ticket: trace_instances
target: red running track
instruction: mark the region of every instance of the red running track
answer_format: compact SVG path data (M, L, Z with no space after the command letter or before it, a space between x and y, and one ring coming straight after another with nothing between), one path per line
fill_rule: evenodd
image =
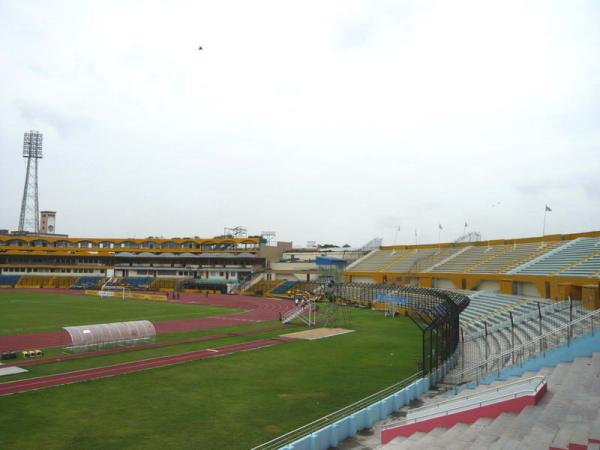
M270 300L259 297L255 297L240 295L212 294L206 296L205 294L183 293L180 300L173 302L187 303L245 309L245 312L206 317L163 321L154 323L158 334L174 333L255 323L278 320L280 314L293 307L293 302L284 300ZM10 336L0 336L0 351L12 351L65 346L70 344L70 339L67 333L63 331L34 333ZM82 291L62 289L35 289L34 292L46 292L66 294L82 295ZM0 293L7 294L11 291Z
M178 364L186 362L210 358L277 345L287 341L272 339L263 339L255 341L220 347L213 349L207 349L176 355L172 355L149 359L77 371L34 378L13 381L0 384L0 396L74 383L123 374L154 368Z

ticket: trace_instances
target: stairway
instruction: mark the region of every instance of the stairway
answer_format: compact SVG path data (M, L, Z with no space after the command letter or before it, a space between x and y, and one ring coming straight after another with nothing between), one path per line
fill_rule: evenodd
M577 358L572 362L559 364L554 367L545 367L536 373L528 372L517 378L511 378L508 382L537 375L545 376L548 381L548 391L536 406L528 406L517 414L502 414L494 419L481 418L471 424L460 423L448 429L437 428L427 433L415 433L409 437L398 437L386 445L374 447L387 450L416 449L564 449L596 449L600 441L600 353L594 353L591 358ZM488 386L482 385L474 389L463 391L473 393L501 385L508 381L497 381Z

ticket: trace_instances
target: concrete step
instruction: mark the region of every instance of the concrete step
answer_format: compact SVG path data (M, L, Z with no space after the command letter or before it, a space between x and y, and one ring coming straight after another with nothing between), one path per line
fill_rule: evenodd
M564 422L565 413L569 410L572 400L566 397L562 398L552 391L548 391L544 396L543 400L548 397L547 404L543 404L540 400L540 405L543 409L537 422L551 429L557 429L560 423Z
M600 417L596 419L595 419L590 426L589 432L588 435L590 439L596 440L600 440Z
M382 446L381 448L387 450L407 450L411 448L410 446L410 442L408 442L408 438L404 437L397 437L388 443Z
M587 446L588 442L588 437L590 426L590 422L586 423L577 423L572 425L571 430L571 434L569 442L570 445Z
M554 426L549 426L538 420L530 429L528 433L524 436L522 440L524 448L539 449L549 450L548 449L555 435L558 427Z
M490 443L497 441L502 435L506 429L512 427L514 421L517 416L514 414L503 413L495 419L486 427L481 431L481 435L477 438L475 442L479 440L485 441ZM489 439L488 437L493 438L495 439Z
M446 428L437 428L427 433L417 441L413 447L416 450L427 450L437 445L440 446L441 442L439 442L439 436L446 432Z
M591 422L598 418L598 410L600 403L600 396L592 395L585 395L585 392L582 392L576 395L575 394L570 407L566 415L573 422L585 422L583 421Z
M484 428L492 422L492 419L484 418L480 418L475 422L467 427L467 428L464 432L459 434L455 439L457 442L462 444L462 448L466 448L473 443Z
M534 424L537 423L539 417L543 411L543 409L537 406L528 406L519 413L515 419L511 428L511 436L521 440L528 434Z
M386 450L412 450L421 438L428 433L424 433L418 432L408 437L398 437L394 439L388 444L385 447Z
M562 424L559 428L551 442L550 447L558 449L568 449L568 448L573 430L570 424Z
M469 425L463 423L459 423L448 429L440 435L439 440L443 442L451 443L469 427Z
M556 365L552 374L548 381L549 388L553 388L551 387L554 386L560 387L564 379L570 368L569 363L560 363Z
M516 415L509 425L505 426L500 434L499 439L490 445L489 448L498 450L508 448L523 448L521 443L535 422L536 416L539 412L535 410L535 406L528 406L517 415Z

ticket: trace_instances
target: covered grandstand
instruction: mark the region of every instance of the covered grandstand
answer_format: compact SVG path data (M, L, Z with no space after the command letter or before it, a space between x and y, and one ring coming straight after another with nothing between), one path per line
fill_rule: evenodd
M180 281L185 280L187 287L201 289L201 285L223 285L217 290L228 292L257 273L263 272L269 261L280 258L283 251L291 248L291 244L279 243L274 247L265 245L259 237L238 238L218 237L209 239L187 238L158 239L154 238L138 239L74 238L61 236L0 235L0 287L98 289L107 282L137 290L174 290Z
M588 301L600 307L600 231L565 235L553 235L534 238L426 245L382 247L372 252L347 267L345 275L346 281L374 282L397 284L410 284L423 287L436 287L450 289L484 290L506 294L513 294L552 299L569 299Z

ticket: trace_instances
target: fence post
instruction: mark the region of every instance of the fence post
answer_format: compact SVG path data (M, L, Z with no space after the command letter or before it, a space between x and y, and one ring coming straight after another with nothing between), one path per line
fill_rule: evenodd
M569 317L568 336L568 346L570 346L570 341L572 337L572 320L573 322L572 313L572 301L570 295L569 297Z
M487 321L484 321L485 335L485 359L486 373L488 369L488 359L489 355L488 344L488 332Z
M514 354L514 324L512 311L509 311L510 320L511 324L511 347L512 365L516 364L515 363Z
M464 329L461 327L460 329L462 345L461 357L462 361L461 366L462 364L461 370L464 370L464 357L465 359L464 351L465 347L464 336ZM593 328L593 325L592 326Z
M539 301L537 302L539 321L539 336L543 335L542 334L542 318L540 302ZM540 339L540 354L542 351L542 339Z

